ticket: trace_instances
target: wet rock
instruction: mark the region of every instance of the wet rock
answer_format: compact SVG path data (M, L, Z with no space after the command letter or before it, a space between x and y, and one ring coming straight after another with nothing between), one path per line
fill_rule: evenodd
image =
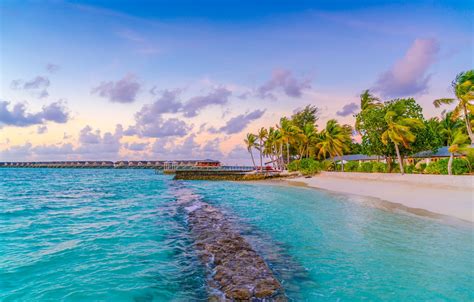
M262 258L255 252L247 241L237 232L233 229L231 224L219 210L207 204L203 205L189 213L188 219L192 234L196 240L195 246L198 252L200 259L208 269L209 280L208 285L212 290L223 293L223 297L212 295L208 298L214 301L286 301L282 286L274 276L271 270Z
M249 300L251 297L251 291L245 288L236 288L238 289L233 289L229 291L225 292L226 296L229 298L239 300Z

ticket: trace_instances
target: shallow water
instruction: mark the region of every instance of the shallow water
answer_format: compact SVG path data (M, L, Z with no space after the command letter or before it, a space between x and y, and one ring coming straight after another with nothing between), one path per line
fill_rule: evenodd
M182 187L223 211L235 226L262 256L282 283L289 298L296 301L333 300L450 300L465 301L474 300L474 228L470 225L452 225L437 220L401 213L392 213L351 201L349 197L310 189L225 182L173 182L169 176L157 175L149 170L39 169L0 169L0 301L82 301L86 300L129 301L182 301L205 300L207 296L204 270L196 255L186 222L186 214L177 202L176 187Z

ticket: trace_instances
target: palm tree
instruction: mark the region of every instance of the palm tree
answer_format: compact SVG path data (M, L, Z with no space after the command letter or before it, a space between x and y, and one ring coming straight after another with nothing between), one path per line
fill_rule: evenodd
M380 101L380 99L370 93L370 90L366 89L360 96L360 105L361 111L369 110L376 107L382 106L382 104ZM361 122L361 119L359 115L356 117L355 128L358 132L359 131Z
M412 132L412 128L422 128L423 124L420 120L412 118L408 118L404 117L396 111L388 111L385 116L385 121L387 124L387 130L383 133L381 137L383 144L387 145L390 141L394 144L400 168L400 171L403 176L404 172L403 165L399 149L399 144L402 144L405 148L409 148L410 143L414 142L416 140L416 136Z
M274 157L276 154L275 150L275 146L277 142L276 132L274 127L270 127L268 130L267 138L264 144L264 155L270 158L273 168L276 168L276 161Z
M304 127L298 136L299 140L299 152L300 158L303 158L304 156L309 157L310 147L315 141L317 136L317 131L315 125L309 123L304 126Z
M259 141L259 146L258 150L260 151L260 170L263 171L263 154L264 140L266 139L268 132L263 126L258 132L257 137Z
M285 117L284 117L280 119L280 123L277 127L281 133L282 139L286 144L286 151L287 159L286 163L288 164L290 161L290 143L291 143L295 142L297 134L300 132L300 129L296 126L292 124L291 120Z
M256 168L256 166L254 158L252 151L252 147L253 149L256 145L256 141L257 139L255 135L251 133L248 133L245 140L244 141L246 145L248 152L250 153L254 168L255 170Z
M440 135L442 140L443 146L449 146L453 140L454 134L457 130L464 127L463 122L459 119L452 119L452 112L445 113L443 112L441 117L442 117L438 124L437 130Z
M372 108L381 105L380 100L380 99L370 93L370 90L366 89L360 96L361 104L361 110L364 110Z
M438 99L433 102L434 106L438 108L443 104L451 104L458 100L458 103L454 110L453 109L452 119L457 119L462 113L464 117L465 124L469 138L472 144L474 144L474 136L470 119L469 115L474 112L474 105L472 102L474 99L474 70L468 70L468 71L459 73L456 77L451 86L452 86L456 99L452 98L444 98Z
M467 135L461 130L463 129L456 129L454 133L453 132L452 140L449 145L448 152L449 150L450 155L448 163L448 174L452 176L452 165L454 157L454 153L457 153L465 149L467 143L469 139Z
M343 156L344 152L349 150L349 142L351 141L350 132L347 131L348 128L339 124L336 119L332 119L327 122L326 127L319 135L319 141L316 145L316 148L318 148L318 158L324 158L328 155L334 159L335 156ZM341 168L343 172L344 170L343 160L341 160L342 165Z

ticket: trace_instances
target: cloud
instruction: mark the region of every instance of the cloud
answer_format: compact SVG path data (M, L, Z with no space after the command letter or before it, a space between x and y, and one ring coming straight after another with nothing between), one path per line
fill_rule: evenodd
M38 126L37 129L37 134L41 134L46 133L48 129L47 126Z
M359 107L356 103L352 102L352 103L347 104L343 106L343 108L339 111L336 112L336 115L344 117L350 115L350 114L354 114Z
M400 97L426 93L429 87L428 86L431 75L426 73L429 69L436 61L440 47L438 41L434 39L416 39L406 53L404 57L393 65L391 69L381 74L377 80L373 90L381 93L385 97Z
M79 142L79 147L73 150L72 153L77 154L86 155L90 158L98 158L100 159L104 157L110 158L111 157L116 157L120 149L121 145L120 141L123 136L123 127L119 124L117 124L114 133L106 132L102 135L100 130L94 130L90 126L86 126L80 130L78 142Z
M131 144L126 143L124 146L128 149L132 151L143 151L147 148L149 144L147 143L129 143Z
M291 71L283 69L277 69L273 71L271 79L259 87L257 89L257 96L264 98L276 99L276 98L273 92L277 91L282 90L284 94L290 97L299 98L301 97L304 90L311 88L311 84L309 79L297 79L293 76Z
M184 116L189 117L193 117L197 116L200 111L209 106L214 105L224 105L228 102L232 92L224 87L220 87L215 89L207 95L201 96L197 96L192 98L184 105L182 109Z
M136 135L140 137L147 137L160 138L174 136L181 137L187 135L191 127L187 125L184 121L177 118L164 119L160 114L175 112L180 108L176 100L176 94L168 91L166 91L157 101L151 104L144 105L135 115L135 124L127 129L124 133L126 135Z
M224 156L219 147L220 143L220 139L215 139L205 142L201 145L195 141L196 135L193 133L186 137L182 142L177 144L169 139L157 139L152 147L153 154L161 159L209 159L207 158L216 159L220 159Z
M225 164L234 165L253 165L250 154L249 153L246 148L245 148L241 145L236 145L223 159L223 160ZM258 163L257 156L258 155L254 154L256 162L257 165Z
M212 128L209 129L210 132L213 133L223 132L227 134L233 134L238 133L245 129L249 123L262 117L266 110L256 110L249 113L239 115L227 121L226 125L218 129Z
M7 107L11 104L6 101L0 101L0 125L15 126L24 127L37 124L42 124L49 121L59 123L66 123L69 118L69 114L63 103L59 101L42 107L42 110L36 113L28 113L25 104L21 103L16 103L11 111Z
M158 115L165 113L176 113L182 108L182 104L179 100L179 96L183 90L179 89L176 89L174 90L165 90L161 92L161 96L151 105L145 105L147 110L149 114Z
M48 72L50 73L54 73L58 71L60 67L59 65L51 63L47 63L45 67Z
M103 82L98 86L92 89L91 92L93 94L97 94L102 97L107 98L112 102L121 103L129 103L134 102L137 95L141 87L136 78L133 74L127 74L121 79L117 81L113 81Z
M14 146L0 151L0 156L1 160L18 161L49 160L75 160L79 159L88 160L116 160L119 156L121 145L120 141L123 136L123 132L122 125L117 124L114 132L105 132L103 135L100 130L94 130L91 126L86 126L80 130L76 148L70 143L33 146L30 142L24 145Z
M14 80L11 82L10 87L15 90L23 90L28 91L38 98L43 98L49 96L48 89L50 85L50 79L44 76L37 76L29 81L27 81L20 79Z

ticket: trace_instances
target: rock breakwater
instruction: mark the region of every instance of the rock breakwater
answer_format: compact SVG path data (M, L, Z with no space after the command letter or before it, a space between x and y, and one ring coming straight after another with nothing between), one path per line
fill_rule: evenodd
M247 241L237 232L233 229L231 224L217 208L202 202L197 202L187 208L189 215L188 220L192 235L195 239L195 245L201 260L206 265L208 276L208 284L211 293L208 301L287 301L282 286L263 259L255 252Z

